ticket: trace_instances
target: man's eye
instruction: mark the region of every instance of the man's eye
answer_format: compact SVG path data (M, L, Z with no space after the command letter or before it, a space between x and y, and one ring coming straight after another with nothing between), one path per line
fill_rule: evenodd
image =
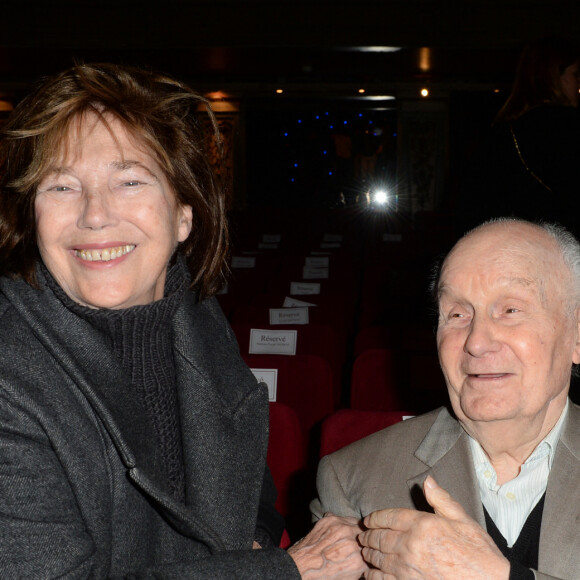
M511 307L506 309L506 313L510 313L509 314L520 312L518 311L520 310L514 307Z
M464 314L457 312L453 312L452 314L451 312L450 318L464 318Z

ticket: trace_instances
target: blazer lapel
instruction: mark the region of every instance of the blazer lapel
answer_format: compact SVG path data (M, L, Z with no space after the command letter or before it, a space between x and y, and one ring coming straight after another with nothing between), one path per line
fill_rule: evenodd
M469 444L468 437L458 422L445 408L441 412L425 438L416 451L415 456L427 466L426 470L411 478L407 482L418 508L432 511L425 499L422 492L423 480L430 474L442 488L449 492L452 497L462 505L468 515L485 528L485 518L477 484Z
M580 565L580 537L578 533L578 524L580 517L580 408L570 402L566 424L558 445L549 478L542 520L539 555L539 570L549 570L551 575L564 578L577 576Z

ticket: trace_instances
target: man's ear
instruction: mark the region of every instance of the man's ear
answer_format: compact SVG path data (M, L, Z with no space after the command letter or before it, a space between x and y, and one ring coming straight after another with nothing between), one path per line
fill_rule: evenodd
M191 232L192 228L193 214L191 206L187 205L183 205L179 207L178 237L178 241L182 242L186 240Z
M573 364L580 364L580 308L576 308L575 313L575 318L576 338L574 350L573 355Z

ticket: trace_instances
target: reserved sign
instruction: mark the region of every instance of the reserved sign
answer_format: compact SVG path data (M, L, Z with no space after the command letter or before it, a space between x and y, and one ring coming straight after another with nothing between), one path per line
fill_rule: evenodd
M283 306L284 308L301 307L305 306L308 307L312 307L317 305L315 304L301 300L291 297L286 296L284 300Z
M341 235L336 234L332 234L326 233L328 234L324 234L322 242L342 242L343 240L343 236Z
M320 294L320 290L321 284L312 282L291 282L290 289L290 294L295 295L316 295Z
M329 256L310 256L305 258L305 267L322 268L329 268Z
M269 309L270 325L296 324L302 325L304 324L308 324L309 320L308 307L296 307L294 308L283 308L277 309L273 308Z
M319 246L323 249L339 249L341 248L341 244L340 243L328 242L322 242Z
M276 401L277 391L277 379L278 369L250 369L259 383L264 383L268 386L268 391L269 401L274 402Z
M285 330L287 331L277 330L251 329L250 334L249 354L269 354L292 355L296 355L297 334L297 330Z
M276 243L276 244L281 242L281 234L263 234L262 238L262 242L267 243Z
M305 280L310 279L327 279L329 276L329 267L319 267L305 266L303 269L303 277Z
M256 257L248 256L233 256L231 264L232 268L242 269L243 268L256 268Z

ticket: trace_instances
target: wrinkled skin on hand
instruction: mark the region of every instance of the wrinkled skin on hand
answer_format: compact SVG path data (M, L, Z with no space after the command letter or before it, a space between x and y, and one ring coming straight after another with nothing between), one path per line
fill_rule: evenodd
M365 518L364 522L368 530L358 535L363 548L363 557L372 567L364 577L368 580L479 580L509 580L510 563L501 553L485 530L465 513L464 509L445 490L438 486L433 478L429 477L424 482L425 497L434 510L433 514L406 509L387 509L374 512Z
M292 556L299 570L303 580L335 579L340 580L359 580L368 570L368 566L364 561L361 554L361 547L356 536L363 530L358 519L347 517L339 517L328 514L317 522L309 534L288 549L288 553Z

